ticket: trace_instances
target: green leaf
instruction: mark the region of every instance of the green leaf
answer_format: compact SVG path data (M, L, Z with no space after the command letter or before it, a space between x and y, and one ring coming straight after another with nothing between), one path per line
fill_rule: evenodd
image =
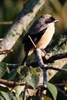
M26 79L27 83L33 87L34 88L36 88L39 81L39 77L36 75L31 75L33 76L29 75L26 77Z
M1 91L2 96L6 99L4 100L11 100L9 93Z
M16 96L14 96L13 95L12 100L17 100Z
M22 66L20 70L22 70L20 72L22 76L25 76L26 75L28 71L28 67L26 67Z
M0 62L0 78L5 74L6 70L6 68L7 68L5 63L4 62Z
M36 88L38 84L39 80L39 76L37 75L36 70L32 67L30 67L30 72L28 76L26 78L27 83L33 87L34 88Z
M24 91L25 86L17 86L13 89L16 91L16 95L17 97L22 93L20 92Z
M46 84L48 89L51 93L54 99L55 100L56 100L57 96L57 88L55 87L56 86L50 83L48 81L47 84Z
M31 66L30 68L33 75L37 75L36 70Z
M13 69L10 74L9 74L7 79L10 80L14 79L17 73L18 72L14 69Z

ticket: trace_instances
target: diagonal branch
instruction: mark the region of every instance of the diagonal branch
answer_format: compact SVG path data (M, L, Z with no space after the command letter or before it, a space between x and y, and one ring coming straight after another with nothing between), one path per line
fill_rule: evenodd
M65 72L67 73L67 69L54 67L52 66L46 66L47 71L49 69L58 71Z
M43 58L43 60L45 64L49 63L53 63L55 60L64 59L62 58L67 58L67 52L63 52L65 53L56 54L47 59ZM38 61L37 60L33 61L27 62L27 66L34 66L35 68L35 65L38 66Z
M47 72L45 64L43 62L42 57L40 51L42 51L38 48L36 48L35 51L36 58L40 67L43 69L43 83L47 82Z
M45 0L27 0L27 2L22 10L16 18L11 27L7 33L7 34L2 42L0 42L0 51L11 50L14 45L19 37L23 34L24 30L26 32L29 27L31 22L35 17L37 13L43 6L45 2ZM0 55L0 61L2 61L6 56L7 55L4 54Z
M49 59L45 60L44 59L44 63L52 63L56 60L63 59L63 58L67 58L67 52L63 52L65 53L56 54L50 57Z

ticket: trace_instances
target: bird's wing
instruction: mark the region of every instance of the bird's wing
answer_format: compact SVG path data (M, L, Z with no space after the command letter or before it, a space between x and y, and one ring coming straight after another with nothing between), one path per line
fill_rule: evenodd
M28 34L26 34L23 39L23 42L25 51L29 52L28 51L33 47L33 45L31 41L28 36ZM43 30L37 34L30 34L30 36L35 44L37 44L44 33L45 33L46 29Z
M29 34L31 37L35 38L39 37L37 41L35 42L37 42L42 35L43 31L45 31L47 28L49 26L45 24L45 20L44 19L42 15L41 17L36 20L30 28L26 35L25 35L23 39L23 43L27 42L27 38Z
M30 28L27 34L36 34L47 28L47 24L46 26L45 21L43 17L43 16L39 18L33 23L33 24Z

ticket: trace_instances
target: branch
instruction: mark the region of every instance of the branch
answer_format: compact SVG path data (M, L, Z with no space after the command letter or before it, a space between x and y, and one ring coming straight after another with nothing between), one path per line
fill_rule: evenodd
M47 59L43 58L43 60L45 64L49 63L53 63L55 60L64 59L62 58L67 58L67 52L63 53L62 53L54 55ZM38 66L38 61L36 59L35 61L27 62L27 66L35 66L33 67Z
M35 52L36 57L39 65L43 70L43 83L47 82L47 73L46 73L48 69L50 69L60 71L67 72L67 69L63 69L57 68L50 66L45 65L42 59L41 53L41 49L40 48L36 48L36 46L31 37L29 36L28 36L30 40L35 48L34 52ZM52 55L52 57L53 57L53 56Z
M43 60L45 64L48 63L52 63L56 60L60 59L67 58L67 52L58 54L52 56L48 59L47 60L43 58ZM36 59L35 61L31 61L26 63L26 66L34 66L34 67L38 66L38 63ZM21 64L14 64L6 63L6 65L10 67L17 68L19 66L21 66ZM0 50L0 55L4 53L12 52L12 50L7 50L3 51L1 52Z
M67 58L67 52L63 52L65 53L56 54L50 57L49 59L45 60L44 59L44 63L52 63L56 60L60 59Z
M6 79L0 79L0 85L3 84L10 87L14 85L14 81L4 80ZM15 85L25 85L27 87L32 87L26 83L20 82L15 82ZM67 85L67 82L62 83L55 84L53 85L59 86L63 86ZM43 85L43 83L39 83L38 86L39 87Z
M4 79L0 79L0 85L3 84L10 87L18 85L23 85L27 87L31 87L32 88L29 84L21 82L14 81L10 80L12 81ZM42 84L43 86L43 83L39 83L37 87L41 86Z
M45 2L45 0L27 0L27 2L24 7L24 8L19 14L16 18L11 27L7 33L7 34L2 42L0 42L0 49L1 47L0 51L11 50L14 45L19 37L23 34L24 30L26 32L29 27L31 22L35 17L37 13L43 6ZM0 55L0 61L2 61L6 56L7 55L4 54Z
M54 67L53 66L49 66L45 65L47 71L48 70L50 69L63 72L67 72L67 69ZM16 68L22 65L20 64L12 64L6 63L5 62L6 66L14 68ZM37 66L34 66L35 69ZM35 64L34 63L34 65L35 65ZM30 64L30 66L31 66L31 65ZM29 66L28 65L28 67L29 67Z
M67 82L62 83L55 84L53 85L59 86L63 86L67 85Z
M14 85L14 84L17 85L27 85L27 83L17 82L7 80L3 79L0 79L0 84L3 84L10 87ZM30 86L29 84L28 86Z
M0 22L0 25L6 25L10 24L10 25L14 22L11 21L7 21L9 22Z
M67 72L67 69L59 68L58 68L51 66L46 66L46 70L50 69L53 70L64 72Z
M13 50L2 50L4 51L0 51L0 55L10 53L8 52L13 52Z
M40 67L43 69L43 83L47 82L47 75L46 70L47 72L45 64L43 62L42 57L40 52L42 51L38 48L36 48L35 51L36 58Z

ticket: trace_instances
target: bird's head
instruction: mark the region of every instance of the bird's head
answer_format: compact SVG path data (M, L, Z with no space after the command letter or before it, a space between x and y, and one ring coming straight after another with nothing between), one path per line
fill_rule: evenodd
M60 20L55 19L52 15L48 14L45 14L41 17L43 17L45 24L49 24L54 22L55 23L59 21Z

